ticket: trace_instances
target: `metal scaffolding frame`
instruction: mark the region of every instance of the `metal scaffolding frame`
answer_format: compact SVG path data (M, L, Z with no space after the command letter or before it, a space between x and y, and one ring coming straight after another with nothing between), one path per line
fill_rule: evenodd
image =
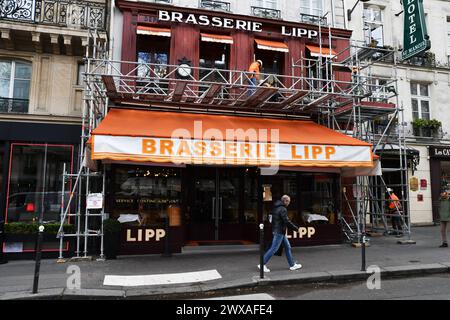
M58 233L61 245L59 258L63 260L62 250L64 237L77 237L76 257L80 257L80 243L84 243L84 257L88 257L88 238L98 236L101 240L99 257L103 258L103 221L106 215L103 208L100 213L91 214L85 204L85 196L91 193L92 177L102 177L101 192L105 196L105 181L104 168L92 173L88 141L93 130L106 115L110 103L123 108L132 108L186 112L229 114L251 116L293 118L308 117L330 128L371 143L382 160L385 143L398 144L398 167L390 170L400 173L401 208L396 204L397 213L401 218L405 234L410 238L410 226L407 181L408 172L406 154L403 109L399 104L396 74L382 84L376 83L371 71L373 64L396 53L392 50L373 48L351 41L350 45L341 52L331 55L320 54L317 59L307 58L303 52L299 61L292 61L292 75L261 74L262 82L256 86L251 85L248 71L192 67L186 70L186 66L148 63L129 61L116 61L109 59L106 41L96 30L89 30L89 45L86 51L86 67L82 133L80 151L80 166L77 174L64 174L64 182L75 179L68 204L61 205L61 226ZM345 236L351 242L364 242L367 233L366 222L370 221L370 231L388 234L393 231L386 221L394 214L385 212L387 186L382 176L356 176L353 185L347 186L341 183L342 197L342 209L349 212L344 215L341 209L337 214ZM330 27L324 33L319 22L319 45L321 54L324 47L331 49L333 41L339 38L332 36ZM71 215L76 218L76 233L64 234L63 225ZM375 123L381 118L388 122L382 134L375 132ZM351 74L351 80L336 80L335 71ZM96 230L90 230L90 220L100 216L101 222ZM71 201L77 201L77 212L72 214L69 209ZM374 93L380 93L384 96L374 98ZM349 188L353 189L353 195L348 195ZM396 124L397 132L391 130ZM326 42L321 39L326 34Z

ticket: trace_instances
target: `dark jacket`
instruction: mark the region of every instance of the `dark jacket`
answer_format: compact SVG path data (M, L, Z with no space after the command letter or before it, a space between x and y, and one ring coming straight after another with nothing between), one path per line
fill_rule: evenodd
M289 220L286 207L283 206L282 202L279 200L274 203L274 208L272 212L272 233L283 234L283 236L286 232L286 228L288 227L297 232L298 228L294 223L293 223Z

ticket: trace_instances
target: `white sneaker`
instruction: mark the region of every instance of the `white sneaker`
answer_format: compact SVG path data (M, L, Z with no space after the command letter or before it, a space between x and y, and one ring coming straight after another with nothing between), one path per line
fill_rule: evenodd
M300 264L295 263L291 268L290 266L290 270L293 270L291 271L296 270L302 268L302 265Z
M265 264L263 269L265 270L263 271L267 273L270 272L270 269L267 268ZM260 265L257 265L258 269L260 269Z

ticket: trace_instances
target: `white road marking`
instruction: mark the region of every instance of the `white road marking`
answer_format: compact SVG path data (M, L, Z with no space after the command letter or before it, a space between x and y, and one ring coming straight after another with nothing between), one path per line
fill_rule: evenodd
M105 275L104 281L103 285L108 286L120 286L129 287L142 286L161 285L174 284L187 283L200 282L214 280L222 278L217 270L208 270L204 271L193 272L183 273L162 274L146 275L135 275L131 276L109 275Z

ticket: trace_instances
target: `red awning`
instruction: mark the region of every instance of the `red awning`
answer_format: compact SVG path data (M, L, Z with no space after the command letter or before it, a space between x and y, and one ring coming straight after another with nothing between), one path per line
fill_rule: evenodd
M201 33L201 40L207 42L221 43L228 44L233 44L233 38L230 36L221 35L213 34Z
M258 49L275 51L284 52L289 52L289 48L288 47L285 43L281 42L258 39L254 39L257 44Z
M319 46L309 45L306 46L306 47L310 52L311 56L316 57L322 57L333 58L338 54L333 49L329 50L331 49L324 47L320 48Z
M171 37L171 29L167 28L162 28L143 26L138 26L137 29L137 34L150 35L154 36Z

